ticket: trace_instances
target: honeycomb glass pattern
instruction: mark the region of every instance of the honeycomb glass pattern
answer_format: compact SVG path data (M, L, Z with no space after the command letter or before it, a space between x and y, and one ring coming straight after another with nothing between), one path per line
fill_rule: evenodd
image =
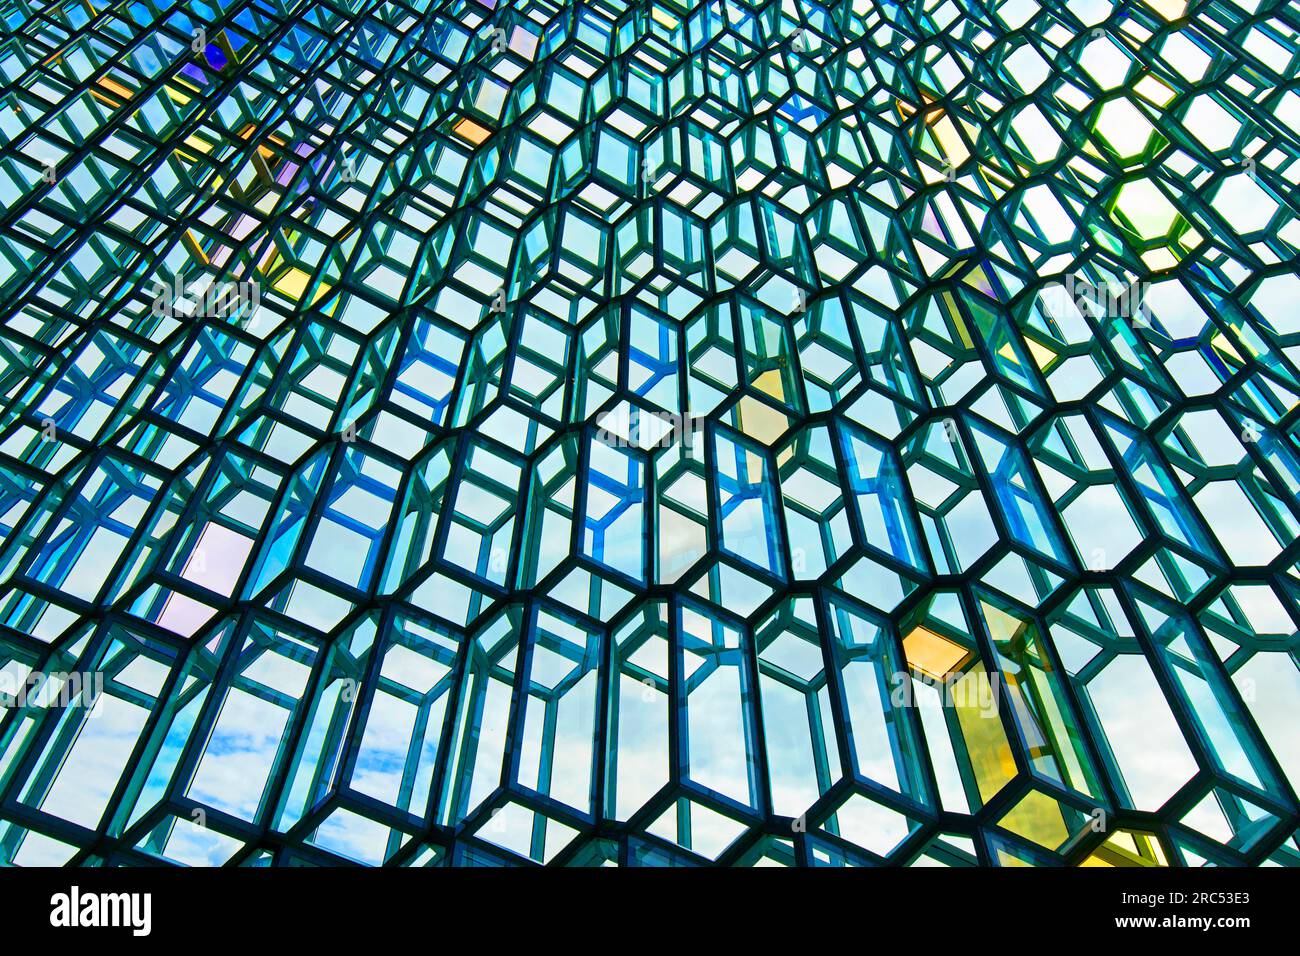
M1300 11L1277 0L590 0L0 0L0 860L20 865L364 865L1221 866L1298 864L1300 417Z

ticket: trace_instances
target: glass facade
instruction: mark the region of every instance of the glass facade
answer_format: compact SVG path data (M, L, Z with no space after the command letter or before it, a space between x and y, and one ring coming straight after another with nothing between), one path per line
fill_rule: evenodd
M1300 13L1278 0L774 0L176 0L0 0L0 861L22 865L94 864L1195 866L1299 864L1300 378Z

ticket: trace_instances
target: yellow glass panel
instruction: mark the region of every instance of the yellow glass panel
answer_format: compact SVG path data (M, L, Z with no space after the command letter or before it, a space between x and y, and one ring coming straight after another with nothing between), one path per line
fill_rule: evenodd
M957 643L922 626L918 626L902 641L908 665L935 680L945 681L949 674L960 668L969 658L971 651Z
M996 709L987 704L992 698L991 685L982 666L964 675L954 684L952 693L953 701L981 798L986 802L1016 775L1015 759Z
M1119 830L1080 865L1088 866L1135 867L1167 867L1168 862L1160 843L1152 834L1136 831Z
M301 300L311 276L302 270L291 266L274 284L275 290L295 301Z
M1028 793L998 821L1002 827L1049 850L1056 850L1069 839L1070 834L1058 801L1037 790Z
M782 412L747 394L737 405L737 423L743 433L766 446L773 444L789 427L789 420Z
M453 127L452 132L458 137L475 146L479 145L485 141L492 131L469 118L461 118Z

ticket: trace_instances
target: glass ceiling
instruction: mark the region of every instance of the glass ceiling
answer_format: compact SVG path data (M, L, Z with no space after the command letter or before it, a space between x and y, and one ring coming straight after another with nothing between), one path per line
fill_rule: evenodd
M0 0L0 860L19 864L818 865L1299 865L1300 418L1300 12L1276 0L855 0L851 2L436 0Z

